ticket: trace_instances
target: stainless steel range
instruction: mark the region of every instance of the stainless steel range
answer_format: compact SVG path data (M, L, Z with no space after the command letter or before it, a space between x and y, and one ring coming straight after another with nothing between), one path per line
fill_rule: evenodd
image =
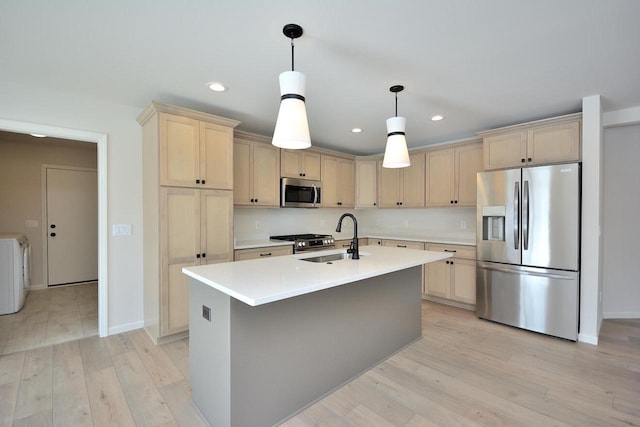
M270 238L274 240L290 241L294 242L293 249L295 253L305 252L317 250L330 249L335 248L335 242L333 236L329 235L313 234L297 234L293 235L270 236Z

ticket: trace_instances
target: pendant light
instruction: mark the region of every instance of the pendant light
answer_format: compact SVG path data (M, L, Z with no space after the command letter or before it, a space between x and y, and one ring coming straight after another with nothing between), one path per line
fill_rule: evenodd
M303 33L303 28L296 24L286 24L283 29L284 35L291 39L291 71L282 72L279 77L281 97L281 101L272 141L273 146L288 149L304 149L310 147L311 143L305 104L305 85L306 79L303 73L294 71L294 39L299 38Z
M410 160L407 148L405 135L406 123L406 118L397 116L397 93L405 88L400 85L395 85L390 88L391 93L395 93L395 116L386 120L387 131L387 140L383 162L383 167L388 168L401 168L410 166Z

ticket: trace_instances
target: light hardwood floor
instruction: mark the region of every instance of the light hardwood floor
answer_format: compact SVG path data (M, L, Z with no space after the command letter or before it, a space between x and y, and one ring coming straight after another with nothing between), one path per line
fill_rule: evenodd
M517 426L640 426L640 320L608 320L603 323L599 346L568 342L480 320L472 312L427 302L423 302L423 338L286 422L285 426ZM183 426L202 425L202 421L191 405L188 378L188 339L155 347L142 329L102 339L95 337L0 356L0 425L100 425Z
M17 313L0 316L0 354L7 354L73 340L98 334L98 296L97 281L87 284L47 288L28 292L23 308Z

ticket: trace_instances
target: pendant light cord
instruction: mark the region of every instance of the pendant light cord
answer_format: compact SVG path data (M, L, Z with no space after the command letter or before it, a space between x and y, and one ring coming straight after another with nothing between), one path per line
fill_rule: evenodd
M291 38L291 70L294 71L294 38Z
M397 91L395 94L395 115L397 118L398 114L397 112L398 110L398 104Z

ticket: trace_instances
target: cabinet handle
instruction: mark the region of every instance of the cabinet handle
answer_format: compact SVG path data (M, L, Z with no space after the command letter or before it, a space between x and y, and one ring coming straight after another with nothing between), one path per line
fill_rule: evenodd
M455 199L454 204L457 204L458 202L458 200L456 200Z
M457 251L458 250L454 250L444 249L444 252L449 252L456 253Z
M450 264L452 265L455 263L452 261L450 261Z
M455 202L452 200L450 200L450 204L453 204Z
M258 199L256 197L255 202L258 203Z
M52 237L55 237L57 235L55 234L57 233L54 232L50 233L51 238Z
M270 252L268 253L260 253L259 256L261 257L270 256L273 254Z
M530 156L527 160L528 162L532 162L532 158Z
M525 158L522 158L521 161L521 163L525 163L526 159L525 161Z
M196 253L196 258L198 258L198 260L201 256L202 255L198 253L197 255Z
M407 245L399 245L398 243L397 247L402 248L407 248Z
M200 181L202 182L201 183L204 185L206 182L204 179Z
M377 203L375 202L374 201L373 206L377 206Z
M446 264L449 264L451 262L447 261L446 260Z
M206 258L206 253L202 253L202 258Z
M196 184L200 184L200 179L196 179Z

